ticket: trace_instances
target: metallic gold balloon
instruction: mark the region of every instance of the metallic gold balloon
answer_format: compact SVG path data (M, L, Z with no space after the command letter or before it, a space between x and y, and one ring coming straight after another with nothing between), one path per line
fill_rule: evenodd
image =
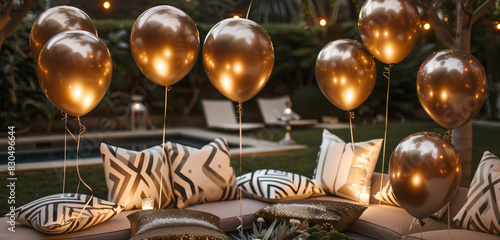
M348 111L352 110L362 104L370 95L375 85L376 77L376 66L372 56L368 52L363 45L353 40L345 39L347 40L337 40L329 43L321 50L317 58L315 70L316 77L319 87L322 92L328 99L332 103L339 108Z
M402 140L395 149L391 156L389 164L389 175L391 184L396 197L404 209L413 216L418 219L423 219L430 216L445 206L454 196L459 184L461 172L461 166L458 153L452 143L439 134L428 132L420 132L411 135Z
M152 81L158 84L166 87L171 86L185 77L194 65L198 56L200 42L198 30L193 20L184 12L174 7L165 5L160 5L147 10L140 15L135 22L131 31L131 51L136 64L144 75Z
M46 42L54 36L62 32L72 30L82 30L87 31L97 36L97 31L90 17L83 11L77 8L69 6L58 6L46 10L40 14L33 24L32 27L29 38L29 42L32 53L32 55L36 62L38 61L38 57Z
M368 0L363 5L359 14L358 25L362 41L367 48L369 52L379 60L388 64L396 64L405 58L410 52L417 41L420 30L420 19L418 10L415 4L410 0Z
M486 74L480 62L472 55L464 51L447 49L439 51L434 53L425 60L421 66L417 76L417 92L419 100L422 106L432 119L442 126L448 129L452 129L457 128L470 121L480 110L486 98L487 88Z
M226 97L236 102L243 102L255 96L266 84L270 76L274 63L274 49L270 38L266 31L258 24L248 19L240 19L230 18L222 21L216 24L209 32L204 42L203 51L203 61L206 74L213 85Z
M104 43L97 37L85 31L77 30L62 32L51 38L45 45L40 54L37 66L37 74L40 86L45 94L54 105L62 111L70 115L79 117L86 114L96 107L105 94L110 85L112 74L112 62L109 51Z

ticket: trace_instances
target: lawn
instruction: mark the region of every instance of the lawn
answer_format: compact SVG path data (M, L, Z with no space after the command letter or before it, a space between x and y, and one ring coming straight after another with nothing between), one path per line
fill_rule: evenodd
M242 163L243 173L265 168L283 170L294 172L310 177L312 176L316 165L316 158L322 138L323 129L310 128L306 129L292 129L292 137L299 144L308 145L307 150L293 151L277 155L243 158ZM63 171L44 171L32 173L20 173L17 177L15 193L16 206L20 206L38 198L48 195L62 192ZM498 138L500 127L474 126L473 145L473 159L472 168L474 172L484 151L488 150L499 156L500 152L500 142ZM403 138L413 133L423 131L443 133L443 129L436 124L430 123L399 123L389 124L385 165L386 173L391 152ZM80 169L80 174L83 180L92 188L94 195L100 198L107 199L107 189L104 177L103 167ZM381 123L376 125L362 125L353 127L354 142L364 141L377 138L384 138L384 127ZM277 141L283 138L284 133L277 129L267 129L247 134L247 135L261 139ZM75 192L78 185L78 176L76 170L69 170L66 176L66 192ZM330 131L346 141L351 141L349 129L331 129ZM0 176L3 186L0 190L0 196L8 196L7 176ZM6 214L9 206L5 197L0 203L0 214ZM239 156L232 156L232 163L237 175L241 174L239 170ZM375 171L380 172L382 167L382 152ZM80 192L91 193L86 187L80 184Z

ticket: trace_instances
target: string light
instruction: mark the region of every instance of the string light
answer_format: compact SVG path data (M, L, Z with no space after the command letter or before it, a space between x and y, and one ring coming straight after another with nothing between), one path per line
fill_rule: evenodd
M425 23L423 27L424 29L425 30L429 30L431 27L430 23Z
M319 22L320 26L325 26L327 22L325 19L321 18Z
M109 1L105 1L103 4L104 9L109 9L111 5Z

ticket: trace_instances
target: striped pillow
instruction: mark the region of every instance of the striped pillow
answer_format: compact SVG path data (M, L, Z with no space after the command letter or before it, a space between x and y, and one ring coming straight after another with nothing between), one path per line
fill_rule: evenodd
M64 194L56 194L44 197L24 205L14 210L16 221L28 226L32 227L38 231L50 234L58 234L74 232L80 230L99 224L109 219L123 210L122 206L119 206L114 203L103 200L93 196L88 205L86 205L89 200L90 196L84 194L72 193L66 193Z
M358 143L354 143L354 155L353 152L352 143L346 143L340 138L324 129L322 142L317 160L317 165L313 179L316 184L320 186L328 193L356 201L358 201L360 185L371 185L371 180L378 158L383 139L377 139Z
M206 202L211 202L236 199L237 195L234 169L230 166L230 154L228 145L224 138L218 138L200 149L194 148L171 142L167 142L168 156L172 166L172 180L174 192L177 199L177 207L181 209L193 205Z
M500 182L500 159L487 150L483 155L472 181L467 197L467 201L465 204L453 219L455 223L463 228L477 231L500 235Z
M160 200L159 193L162 188L161 203L161 208L170 208L175 206L175 200L170 179L170 172L165 154L165 160L162 160L162 146L157 146L138 152L101 143L100 149L103 161L106 182L108 190L108 200L124 206L125 210L136 209L142 208L142 199L147 197L154 199L154 205L156 209Z
M304 199L310 197L321 196L326 195L322 188L316 185L313 181L306 177L298 174L276 170L262 169L254 172L245 174L237 178L237 182L238 186L246 196L263 201L272 203L291 200Z

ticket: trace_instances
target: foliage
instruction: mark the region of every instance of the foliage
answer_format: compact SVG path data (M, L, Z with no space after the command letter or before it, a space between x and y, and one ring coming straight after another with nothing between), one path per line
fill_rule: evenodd
M327 232L326 230L322 230L320 225L316 225L305 230L310 236L305 239L316 240L354 240L354 239L347 236L334 230Z
M300 20L301 0L285 0L277 1L259 0L255 0L252 4L250 11L249 18L257 22L262 23L298 23Z
M301 239L307 236L305 232L298 229L304 225L300 221L291 219L289 224L285 221L277 222L277 219L273 221L273 223L269 227L263 226L264 220L261 218L257 218L258 225L254 222L252 232L246 235L243 231L239 230L239 238L232 235L233 239L250 240L254 239L269 240L284 240Z

